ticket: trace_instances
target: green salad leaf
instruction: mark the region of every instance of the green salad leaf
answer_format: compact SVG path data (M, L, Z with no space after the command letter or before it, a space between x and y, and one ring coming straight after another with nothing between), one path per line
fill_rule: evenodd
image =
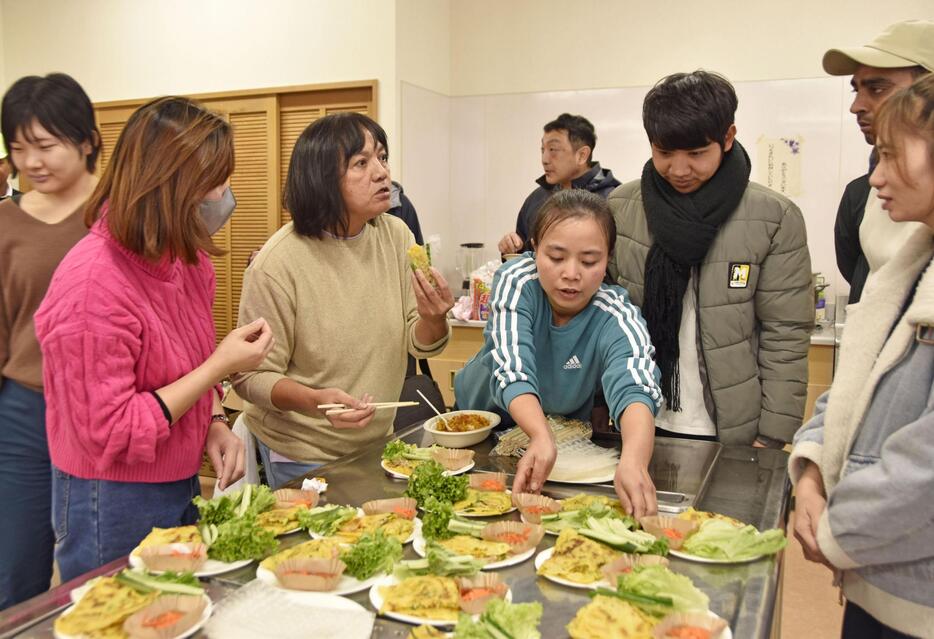
M430 459L416 467L409 479L408 485L404 494L415 499L421 505L427 504L429 498L433 497L440 501L447 502L452 504L465 498L469 481L466 475L452 476L447 476L443 474L445 470L441 464Z
M273 533L263 528L256 523L255 514L241 517L230 519L216 526L216 537L209 546L208 551L209 558L224 562L232 562L247 559L261 559L276 550L279 544Z
M433 446L428 448L420 448L414 444L408 444L400 440L394 440L386 444L381 457L386 460L401 458L412 460L423 461L431 460L431 450L437 447Z
M754 526L749 525L738 527L720 519L710 519L702 523L699 529L687 538L681 548L684 552L701 557L715 559L742 560L776 553L786 546L787 540L781 529L771 529L760 533Z
M254 516L271 508L275 505L276 499L271 489L265 485L255 485L247 484L244 488L228 495L223 495L210 500L197 496L192 501L199 511L199 524L213 524L217 525L234 518L249 515Z
M426 575L447 576L467 576L476 574L483 566L484 562L470 555L455 555L450 551L434 542L427 542L426 557L415 560L402 561L397 564L395 574L400 579L412 576Z
M673 572L665 566L654 565L635 568L632 572L620 575L616 591L600 587L591 596L600 595L612 596L626 600L649 614L660 617L673 612L707 611L709 606L709 598L693 584L688 577Z
M585 526L579 529L580 534L621 551L631 553L668 555L668 542L664 539L657 539L652 535L644 531L631 530L623 520L608 518L601 519L589 518Z
M332 504L311 509L300 509L296 515L300 528L325 536L333 535L341 525L357 516L357 509L351 506L341 506Z
M615 519L621 521L628 528L632 529L636 528L636 520L629 515L624 514L606 504L595 501L585 508L580 510L562 511L556 513L543 515L541 524L549 531L558 533L565 529L570 528L576 530L585 527L589 519Z
M447 539L459 534L471 535L479 538L482 530L486 524L457 517L454 513L452 504L440 501L430 496L423 507L422 524L422 535L427 540L438 540Z
M396 562L401 559L403 552L402 545L398 539L384 535L382 531L378 530L373 534L365 534L347 551L341 554L340 558L346 566L345 573L361 581L368 579L377 573L387 573L391 572Z
M538 629L543 612L542 604L538 602L513 604L494 597L489 603L476 621L469 615L461 613L454 632L454 639L540 639L541 635Z

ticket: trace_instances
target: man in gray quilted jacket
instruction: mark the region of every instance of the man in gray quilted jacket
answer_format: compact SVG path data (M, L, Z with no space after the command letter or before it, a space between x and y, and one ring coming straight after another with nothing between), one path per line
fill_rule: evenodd
M801 426L806 397L809 336L814 317L811 272L804 219L798 207L787 198L749 180L750 159L736 137L735 114L738 99L730 82L715 73L697 71L666 76L649 91L643 104L643 122L653 151L640 179L618 187L608 198L616 222L618 238L608 271L642 309L655 349L666 403L656 419L657 435L719 440L728 444L782 447Z

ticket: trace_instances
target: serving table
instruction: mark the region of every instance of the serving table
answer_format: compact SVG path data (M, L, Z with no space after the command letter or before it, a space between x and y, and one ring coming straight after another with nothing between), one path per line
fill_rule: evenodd
M790 485L786 470L788 454L779 450L744 447L724 447L712 442L658 438L650 472L659 491L660 509L675 511L694 505L700 509L720 512L763 529L786 526ZM671 568L690 577L710 598L710 609L728 621L736 639L767 639L771 633L780 584L781 554L773 557L745 564L715 565L695 563L671 557ZM323 503L358 505L367 500L400 496L407 482L390 478L379 468L383 441L316 470L313 474L329 481ZM544 637L567 637L564 627L589 600L586 590L564 587L536 576L532 559L499 571L512 590L514 602L541 601L545 608L540 628ZM92 577L115 573L128 564L125 557L0 613L0 637L52 638L52 621L70 603L69 592ZM257 562L244 568L204 580L209 595L216 603L255 577ZM517 459L490 455L494 439L489 438L474 447L476 467L472 470L514 472ZM559 499L580 492L613 494L613 485L575 485L547 483L543 492ZM380 617L374 627L373 638L404 639L412 626ZM429 445L431 437L417 425L394 434L408 442ZM303 532L280 537L282 549L309 539ZM349 597L370 609L367 591ZM552 546L556 537L547 534L537 550ZM410 545L405 546L405 558L416 557ZM517 512L499 519L518 519Z

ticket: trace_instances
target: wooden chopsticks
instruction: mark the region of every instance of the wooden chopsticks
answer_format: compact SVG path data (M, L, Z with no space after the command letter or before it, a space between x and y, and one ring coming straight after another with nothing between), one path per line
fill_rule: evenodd
M366 404L378 410L382 409L403 407L418 406L420 402L410 401L400 401L396 402L373 402ZM347 408L345 404L338 403L336 404L321 404L316 408L326 410L325 415L337 415L358 410L353 408Z

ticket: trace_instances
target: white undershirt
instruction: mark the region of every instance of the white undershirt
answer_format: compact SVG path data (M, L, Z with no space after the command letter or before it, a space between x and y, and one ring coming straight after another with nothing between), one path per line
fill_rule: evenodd
M664 404L656 419L656 425L665 430L684 434L710 436L716 436L716 427L706 408L698 358L696 308L696 299L694 283L695 278L692 274L684 297L679 334L679 367L681 412L670 411Z
M882 202L878 197L878 192L876 188L871 188L859 229L859 237L860 245L868 263L869 269L869 275L866 282L885 264L893 257L904 244L910 235L924 224L920 222L893 222L887 212L882 209Z

